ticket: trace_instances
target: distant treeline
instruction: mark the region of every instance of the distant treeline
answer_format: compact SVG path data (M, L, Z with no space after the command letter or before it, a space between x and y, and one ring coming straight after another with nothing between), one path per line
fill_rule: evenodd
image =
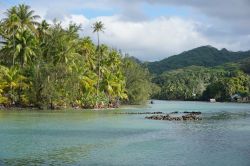
M157 99L176 100L202 100L209 101L212 97L218 101L230 101L232 96L236 94L242 98L247 97L250 95L249 91L250 87L250 79L249 75L248 75L238 68L236 64L229 64L226 66L222 66L214 68L208 68L197 66L191 66L186 68L169 71L162 74L154 78L153 81L160 87L158 92L155 93L152 97Z

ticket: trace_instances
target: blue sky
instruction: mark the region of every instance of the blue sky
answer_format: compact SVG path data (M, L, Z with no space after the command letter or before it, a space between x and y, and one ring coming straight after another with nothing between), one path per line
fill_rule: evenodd
M151 5L147 3L143 3L140 5L140 9L145 15L146 16L150 18L153 18L161 16L177 16L186 17L190 16L192 12L186 8L182 8L181 10L177 7L172 6L152 5ZM72 14L81 14L91 19L100 16L111 16L116 14L119 13L120 8L116 8L112 6L108 7L100 8L90 8L79 5L73 8L65 8L63 9ZM42 2L38 3L33 3L36 1L34 0L14 0L8 1L0 0L2 6L3 4L4 8L8 8L12 6L17 5L21 3L27 4L31 6L36 6L37 9L37 5L34 5L34 4L38 4L38 6L41 6L41 8L49 8L50 5ZM60 3L60 0L57 1L53 1L55 2ZM84 0L81 1L84 2Z
M99 20L103 21L106 28L105 33L101 35L101 41L115 48L120 49L125 52L140 59L150 61L157 60L203 45L211 45L220 49L225 47L230 50L250 50L250 24L249 20L250 14L250 2L247 0L212 0L208 1L202 0L69 0L45 0L41 1L33 0L0 0L0 18L4 17L3 12L11 6L23 3L30 5L32 9L44 19L51 21L55 18L61 21L65 27L72 21L82 25L83 30L80 35L91 36L95 42L96 39L92 32L91 27L94 21Z

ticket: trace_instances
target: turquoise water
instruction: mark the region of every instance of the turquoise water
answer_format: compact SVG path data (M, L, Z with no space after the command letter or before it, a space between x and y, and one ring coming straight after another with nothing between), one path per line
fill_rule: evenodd
M138 166L143 165L195 166L250 166L250 104L220 103L187 102L169 101L155 101L155 105L149 105L145 107L127 107L119 110L95 112L91 111L62 111L58 112L12 111L0 111L0 165L91 165L114 166L119 165L123 166L132 165ZM135 115L113 114L118 111L125 112L149 112L160 111L168 113L175 111L202 111L204 120L195 122L180 122L158 121L144 119L145 115Z

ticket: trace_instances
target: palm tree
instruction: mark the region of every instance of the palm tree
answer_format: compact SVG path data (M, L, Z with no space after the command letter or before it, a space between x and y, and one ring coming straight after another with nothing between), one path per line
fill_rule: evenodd
M68 35L72 38L74 39L78 39L79 38L79 34L78 33L80 29L81 31L81 25L78 25L74 23L70 23L66 31L67 31Z
M40 38L43 36L48 34L49 25L46 20L43 20L39 26L38 25L37 31L38 29L38 34Z
M40 16L36 15L34 15L34 11L32 10L30 10L30 6L24 4L20 4L20 5L12 7L13 8L8 9L6 13L5 12L6 18L2 19L4 20L6 30L13 35L16 33L17 29L21 29L19 28L31 30L34 33L36 33L36 28L34 27L39 25L39 24L36 20L40 18Z
M85 37L80 43L80 54L84 56L84 62L85 60L84 67L88 70L92 70L93 72L96 68L95 62L94 64L95 59L94 59L95 57L93 56L95 51L95 46L90 38L91 37Z
M15 6L7 10L7 12L5 12L6 18L3 19L2 24L2 25L5 30L2 32L4 36L5 35L14 36L14 33L19 26L19 19L17 15L17 7Z
M4 68L3 79L3 83L2 81L1 85L5 85L5 86L8 90L9 97L12 104L15 104L19 99L20 101L20 95L17 94L20 89L25 89L29 87L29 85L25 83L25 80L27 80L27 78L20 74L19 69L16 67L7 68L1 67Z
M75 28L71 25L69 26L68 30L63 29L63 28L60 23L54 22L54 23L49 29L49 33L47 37L45 39L44 43L42 47L43 55L46 61L52 61L55 65L60 63L61 64L66 64L70 62L74 59L74 57L79 55L76 50L77 50L79 42L77 36L77 29ZM43 37L47 35L42 35Z
M7 55L11 57L12 57L13 65L15 64L15 60L19 57L20 63L22 67L23 67L26 62L29 61L31 56L35 55L34 48L34 43L35 39L34 34L37 34L36 26L40 24L35 20L41 17L37 16L39 15L34 15L34 11L29 9L31 7L23 4L20 4L20 5L12 7L5 13L6 17L6 18L3 19L2 26L4 30L0 32L2 37L3 37L4 41L4 48L1 50Z
M97 44L98 59L98 79L96 91L97 96L98 96L98 92L100 83L100 53L99 49L100 45L99 32L104 32L104 24L100 21L98 21L94 23L93 26L93 33L97 33L98 45Z
M30 6L24 4L20 4L17 8L17 15L19 19L20 23L20 26L25 29L28 29L35 33L36 33L36 28L34 27L39 25L39 24L36 20L40 18L40 16L36 15L34 15L34 10L30 10Z
M19 29L13 38L13 40L6 40L6 42L4 42L4 45L1 51L5 59L6 63L14 65L18 64L16 62L22 67L24 67L27 63L31 62L33 56L34 57L35 56L36 44L37 43L36 39L30 31Z
M32 61L32 57L36 55L35 53L36 45L36 41L34 37L29 31L25 30L24 31L20 30L15 36L15 43L10 43L10 49L13 49L14 53L13 60L13 64L15 64L15 60L18 59L21 66L22 67L24 67L24 65Z
M98 43L98 49L100 45L99 35L99 32L104 32L104 28L105 30L104 25L101 21L98 21L94 23L93 26L93 30L94 28L93 33L97 33Z

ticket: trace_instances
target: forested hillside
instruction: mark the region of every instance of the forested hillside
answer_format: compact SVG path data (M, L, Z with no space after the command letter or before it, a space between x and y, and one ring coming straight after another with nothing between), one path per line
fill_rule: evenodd
M250 51L242 52L235 52L229 51L226 49L219 50L213 47L209 46L201 46L203 47L196 48L192 50L183 52L183 53L169 57L160 61L154 62L150 62L146 63L146 64L148 68L151 73L160 74L166 71L177 69L194 65L196 66L200 66L211 67L220 65L226 63L230 62L234 62L238 60L250 57Z
M192 66L180 69L169 71L157 76L152 81L157 84L161 89L159 93L155 93L152 97L157 99L172 100L204 100L208 101L210 98L214 98L219 101L230 101L232 95L237 94L241 95L242 97L246 97L250 95L250 77L240 69L243 67L239 64L232 64L234 63L221 66L210 68L203 67L199 66Z

